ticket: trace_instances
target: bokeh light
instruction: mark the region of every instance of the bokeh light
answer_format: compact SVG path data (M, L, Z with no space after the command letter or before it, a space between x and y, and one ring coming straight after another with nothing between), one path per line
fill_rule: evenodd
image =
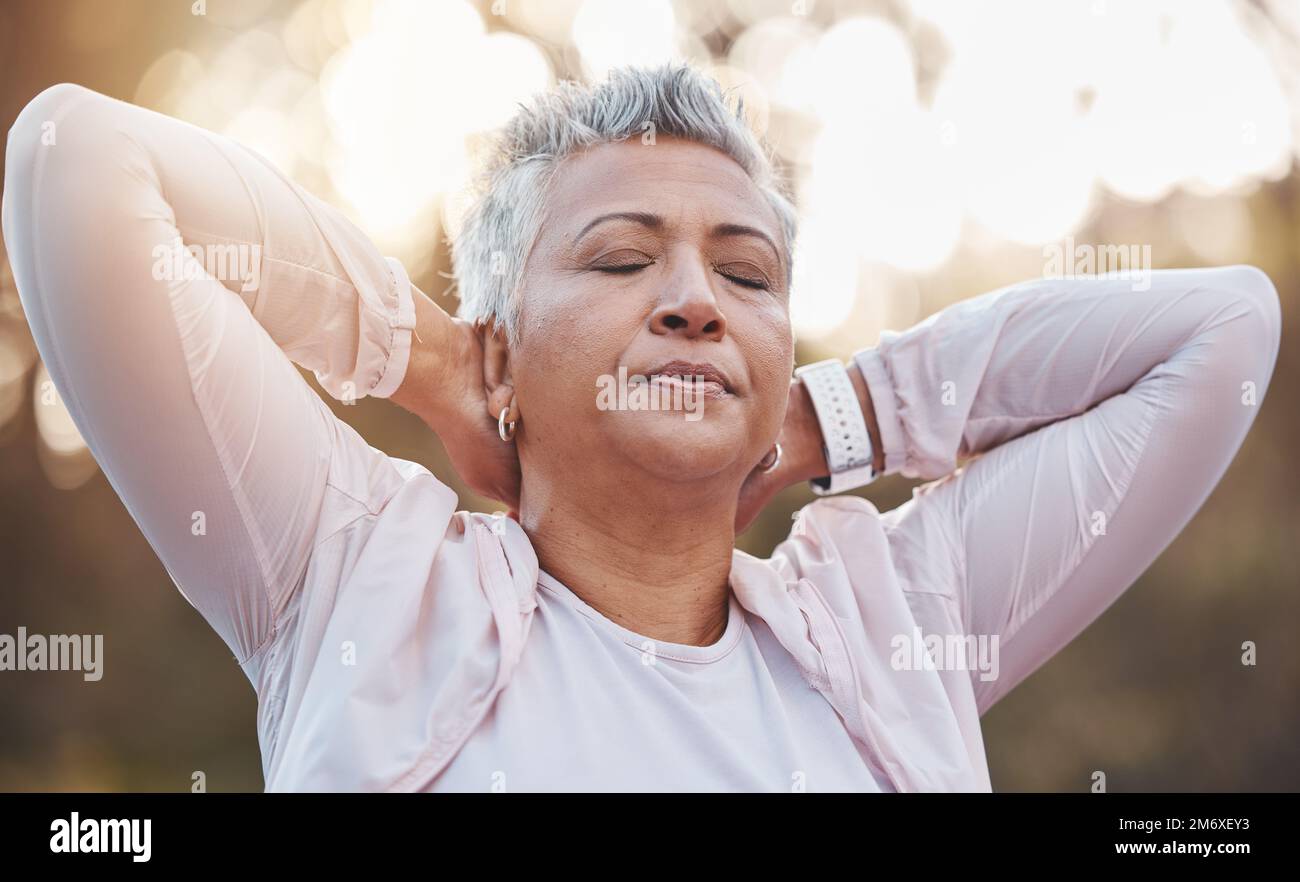
M751 125L765 137L798 203L801 228L791 319L801 340L828 346L841 325L874 328L893 322L885 293L945 270L961 250L1001 248L1009 255L1078 233L1093 220L1107 197L1145 204L1186 196L1175 232L1185 248L1214 263L1244 252L1253 224L1238 197L1260 181L1282 179L1300 153L1298 83L1282 76L1232 0L1008 1L996 17L960 0L911 0L901 5L773 0L510 0L506 2L395 0L260 0L236 5L208 4L206 38L165 49L140 74L132 100L233 137L350 213L383 248L418 270L445 265L445 241L457 233L480 145L526 99L565 75L594 80L620 65L691 59L743 99ZM141 14L137 4L97 29L74 2L68 6L68 39L90 52L113 45ZM12 335L0 338L0 425L14 417L17 383L30 369ZM884 273L913 282L878 284Z
M81 486L97 472L98 467L47 371L41 362L33 376L33 394L36 422L39 440L38 459L47 478L56 488L68 490Z

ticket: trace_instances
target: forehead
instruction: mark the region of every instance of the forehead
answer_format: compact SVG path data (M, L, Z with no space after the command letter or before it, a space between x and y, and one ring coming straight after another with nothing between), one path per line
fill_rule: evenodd
M598 215L613 211L642 211L661 215L670 224L744 223L764 229L779 244L784 238L775 211L738 162L713 147L677 138L658 136L654 145L644 144L637 135L624 141L599 144L563 160L549 187L546 212L548 228L560 228L568 236Z

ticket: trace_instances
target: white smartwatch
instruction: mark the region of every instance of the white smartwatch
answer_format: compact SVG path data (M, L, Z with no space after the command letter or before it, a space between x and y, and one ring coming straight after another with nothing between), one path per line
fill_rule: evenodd
M818 495L833 495L868 484L877 477L873 467L873 450L865 419L855 389L843 361L830 359L797 368L794 376L800 379L808 393L819 422L826 459L831 471L829 476L811 480L811 489Z

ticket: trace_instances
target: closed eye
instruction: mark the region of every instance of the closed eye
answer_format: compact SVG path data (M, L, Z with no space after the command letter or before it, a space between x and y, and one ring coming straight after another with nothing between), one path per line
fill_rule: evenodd
M729 280L747 288L763 290L768 290L771 286L765 275L756 268L746 264L739 265L734 264L713 267L715 271Z
M653 260L648 262L619 264L595 266L594 269L600 272L619 274L629 274L645 268L653 264Z
M602 255L594 260L590 268L600 272L619 274L630 274L654 264L656 260L649 255L636 249L620 248Z

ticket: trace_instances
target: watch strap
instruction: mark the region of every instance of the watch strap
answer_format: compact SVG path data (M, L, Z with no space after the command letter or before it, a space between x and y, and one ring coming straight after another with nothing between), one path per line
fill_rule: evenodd
M873 466L873 450L864 415L855 389L843 362L837 359L829 359L798 368L795 373L807 390L820 426L826 459L830 469L830 475L811 481L814 494L827 495L843 492L870 483L876 476Z

